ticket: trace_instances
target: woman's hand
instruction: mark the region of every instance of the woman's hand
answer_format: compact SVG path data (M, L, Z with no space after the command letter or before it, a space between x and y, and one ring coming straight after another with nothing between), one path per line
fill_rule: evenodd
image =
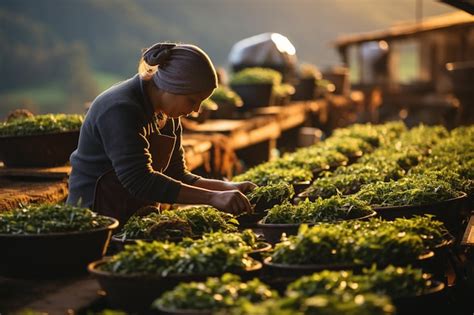
M224 191L219 191L214 193L210 201L210 205L211 205L219 210L233 214L239 214L243 212L251 213L252 209L251 205L249 201L243 193L238 190L228 190Z
M244 194L251 191L257 187L258 186L249 181L245 181L243 182L229 182L227 183L231 185Z

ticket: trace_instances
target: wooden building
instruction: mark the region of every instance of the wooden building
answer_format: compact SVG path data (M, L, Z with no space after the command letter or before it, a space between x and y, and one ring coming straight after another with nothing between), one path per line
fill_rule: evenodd
M400 23L387 29L354 35L340 37L334 43L344 62L350 69L352 87L364 91L367 101L368 120L377 121L392 119L396 116L407 119L407 124L420 122L428 123L442 123L450 127L474 115L472 109L474 105L471 97L459 97L456 92L457 87L465 91L473 84L464 79L453 84L453 66L463 65L472 76L474 57L474 16L461 11L450 14L427 18L421 22Z

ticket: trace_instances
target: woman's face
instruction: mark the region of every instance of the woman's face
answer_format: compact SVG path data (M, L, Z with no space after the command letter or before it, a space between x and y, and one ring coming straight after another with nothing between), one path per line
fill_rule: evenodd
M206 99L212 94L213 90L206 91L187 95L174 94L164 91L160 94L160 110L170 117L175 118L188 115L193 112L198 112L200 107L201 103Z

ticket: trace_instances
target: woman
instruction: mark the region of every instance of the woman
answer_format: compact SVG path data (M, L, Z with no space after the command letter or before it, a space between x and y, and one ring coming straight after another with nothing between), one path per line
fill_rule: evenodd
M205 52L193 45L158 43L147 49L143 54L139 67L139 74L106 90L94 100L85 118L80 134L78 147L71 155L72 170L69 181L69 195L67 203L90 207L102 214L113 216L124 222L141 207L158 203L205 204L227 212L236 214L251 211L251 205L243 193L252 189L256 186L249 182L227 182L199 177L186 170L181 142L182 129L180 118L198 110L202 101L209 97L217 86L216 72L211 61Z

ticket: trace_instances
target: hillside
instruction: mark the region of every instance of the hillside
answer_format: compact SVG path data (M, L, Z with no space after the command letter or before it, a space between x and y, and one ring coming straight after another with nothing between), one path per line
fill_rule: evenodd
M300 60L310 62L322 67L339 62L337 54L329 44L338 35L372 30L386 27L397 21L415 19L415 0L386 1L366 0L353 1L343 0L137 0L67 0L2 0L0 4L0 59L10 61L1 63L4 76L0 81L0 87L3 92L0 96L0 117L10 108L19 106L17 99L4 100L5 93L21 95L24 88L56 87L56 94L70 95L73 91L74 98L63 101L62 107L72 111L80 110L82 102L92 99L105 85L100 78L124 78L134 74L141 49L157 41L177 41L194 43L204 48L217 65L226 66L228 53L235 42L243 38L267 31L279 32L289 37L295 46ZM446 13L455 10L450 7L434 1L424 1L424 16ZM24 68L28 68L32 75L24 75ZM55 108L55 104L49 104L48 109ZM37 108L42 111L44 106L40 104Z

